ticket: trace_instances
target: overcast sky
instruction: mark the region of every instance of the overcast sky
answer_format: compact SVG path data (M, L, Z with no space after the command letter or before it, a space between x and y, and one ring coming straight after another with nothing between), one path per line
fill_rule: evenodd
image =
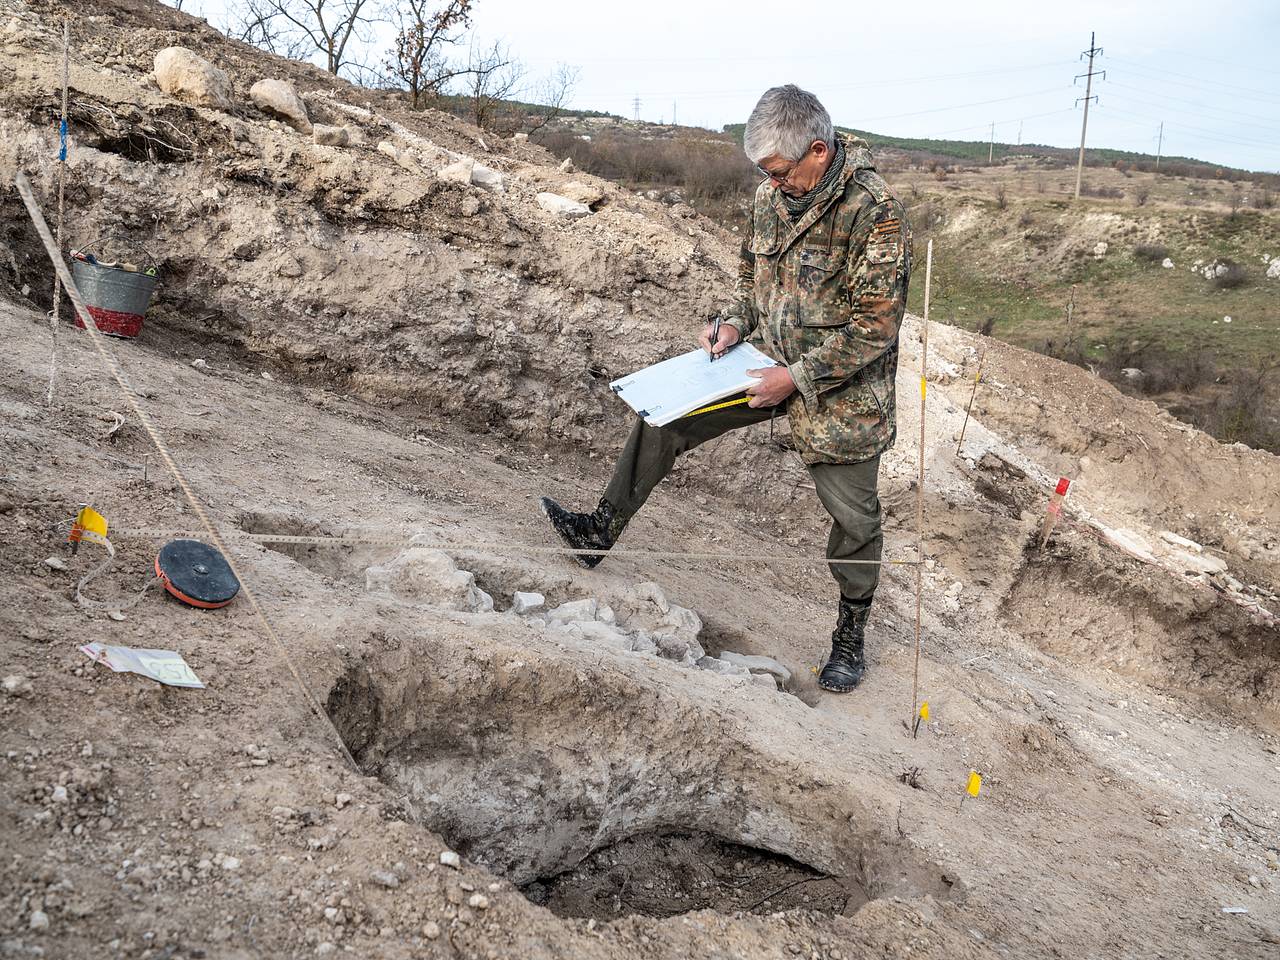
M719 3L661 0L637 4L609 4L594 0L475 0L473 34L482 41L504 40L535 77L564 62L581 70L572 105L631 116L638 96L641 119L719 127L745 119L760 92L775 84L795 82L819 95L838 124L892 135L987 140L993 120L997 141L1079 145L1081 112L1074 101L1084 96L1084 62L1079 59L1094 29L1103 54L1094 64L1107 75L1095 80L1088 144L1154 153L1159 123L1164 122L1164 151L1252 169L1280 170L1280 1L1232 0L1209 4L1187 0L1079 0L1071 4L1000 0L918 0L897 5L858 5L830 0ZM187 0L183 7L221 24L228 0Z

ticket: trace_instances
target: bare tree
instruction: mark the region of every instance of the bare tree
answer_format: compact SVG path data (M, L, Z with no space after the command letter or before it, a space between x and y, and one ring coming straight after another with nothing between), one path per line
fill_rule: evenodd
M243 0L227 10L227 18L221 28L227 36L289 59L305 59L311 52L307 39L299 35L280 17L277 5L269 0Z
M470 101L473 124L482 129L494 129L501 118L500 107L502 101L512 99L517 92L524 75L523 67L500 42L495 42L491 47L481 52L472 47L464 72L466 79L465 95Z
M576 87L580 72L578 68L559 63L554 70L537 84L530 99L539 108L525 114L523 126L525 131L531 135L562 114L567 107Z
M446 62L441 51L442 46L455 44L459 38L459 32L469 24L473 0L445 0L440 6L433 0L400 0L394 11L398 30L386 69L391 81L409 91L414 109L420 108L423 96L438 92L450 80L466 72L466 68L455 67Z
M282 55L307 59L317 54L323 57L325 69L334 74L340 73L344 67L356 60L352 40L358 46L369 39L369 30L379 18L378 0L244 0L237 14L233 15L231 33L241 39Z

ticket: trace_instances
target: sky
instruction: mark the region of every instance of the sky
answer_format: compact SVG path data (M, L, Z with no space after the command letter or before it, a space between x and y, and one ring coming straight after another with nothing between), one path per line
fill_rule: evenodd
M1091 30L1102 53L1095 58L1094 100L1088 118L1088 145L1198 158L1253 170L1280 172L1280 0L1229 0L1213 4L1183 0L1078 0L1071 4L1000 1L915 0L900 7L819 0L732 3L655 0L642 4L609 4L594 0L475 0L472 35L481 44L502 40L525 66L532 82L564 63L580 70L570 106L634 117L638 97L640 119L719 128L745 120L761 91L789 81L817 93L837 124L889 135L987 140L993 131L997 142L1079 146L1087 59ZM185 0L183 8L220 25L232 0ZM373 46L389 46L390 29L385 27Z

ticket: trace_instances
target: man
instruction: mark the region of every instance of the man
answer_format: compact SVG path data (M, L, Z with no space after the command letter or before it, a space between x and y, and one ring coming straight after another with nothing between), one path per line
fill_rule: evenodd
M879 574L882 534L877 487L879 457L895 440L895 379L899 328L905 311L911 259L911 240L902 205L874 169L867 143L851 136L837 138L830 117L815 96L792 85L768 89L753 110L745 129L744 150L765 179L756 190L750 235L742 247L736 296L713 344L711 324L701 333L700 344L715 358L758 330L766 350L783 365L749 372L760 381L748 389L750 403L681 419L659 429L637 420L602 499L593 513L571 513L545 497L541 507L556 531L571 548L608 550L680 454L729 430L764 421L785 409L795 445L809 468L820 500L832 518L827 559L877 561L869 564L834 564L829 567L841 590L831 654L819 677L820 687L831 692L850 692L864 676L864 635ZM578 556L581 565L594 568L602 556Z

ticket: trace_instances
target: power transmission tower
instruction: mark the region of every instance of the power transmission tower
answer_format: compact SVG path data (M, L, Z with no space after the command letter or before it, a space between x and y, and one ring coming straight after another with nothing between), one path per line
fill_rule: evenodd
M677 103L673 99L673 110L672 114L673 118L672 125L674 126L678 126L677 115Z
M1103 49L1096 47L1096 33L1091 32L1091 44L1089 49L1081 53L1081 58L1088 56L1088 69L1086 74L1077 75L1075 81L1082 76L1087 77L1086 97L1076 99L1076 105L1083 99L1085 105L1082 126L1082 132L1079 152L1074 199L1078 201L1080 194L1085 148L1089 103L1091 99L1096 99L1091 93L1092 78L1095 74L1093 66L1095 56L1102 55ZM1100 75L1105 79L1105 71L1099 71Z
M1163 130L1163 122L1161 122L1159 126L1157 153L1156 157L1155 170L1158 171L1162 152Z
M637 93L633 100L634 116L634 120L638 122L640 118L640 113L641 101Z
M1020 121L1017 139L1017 143L1020 147L1022 138L1023 130L1023 123L1024 122Z
M990 166L993 162L994 132L995 122L993 121L991 124L990 140L989 145L989 155L988 162Z

